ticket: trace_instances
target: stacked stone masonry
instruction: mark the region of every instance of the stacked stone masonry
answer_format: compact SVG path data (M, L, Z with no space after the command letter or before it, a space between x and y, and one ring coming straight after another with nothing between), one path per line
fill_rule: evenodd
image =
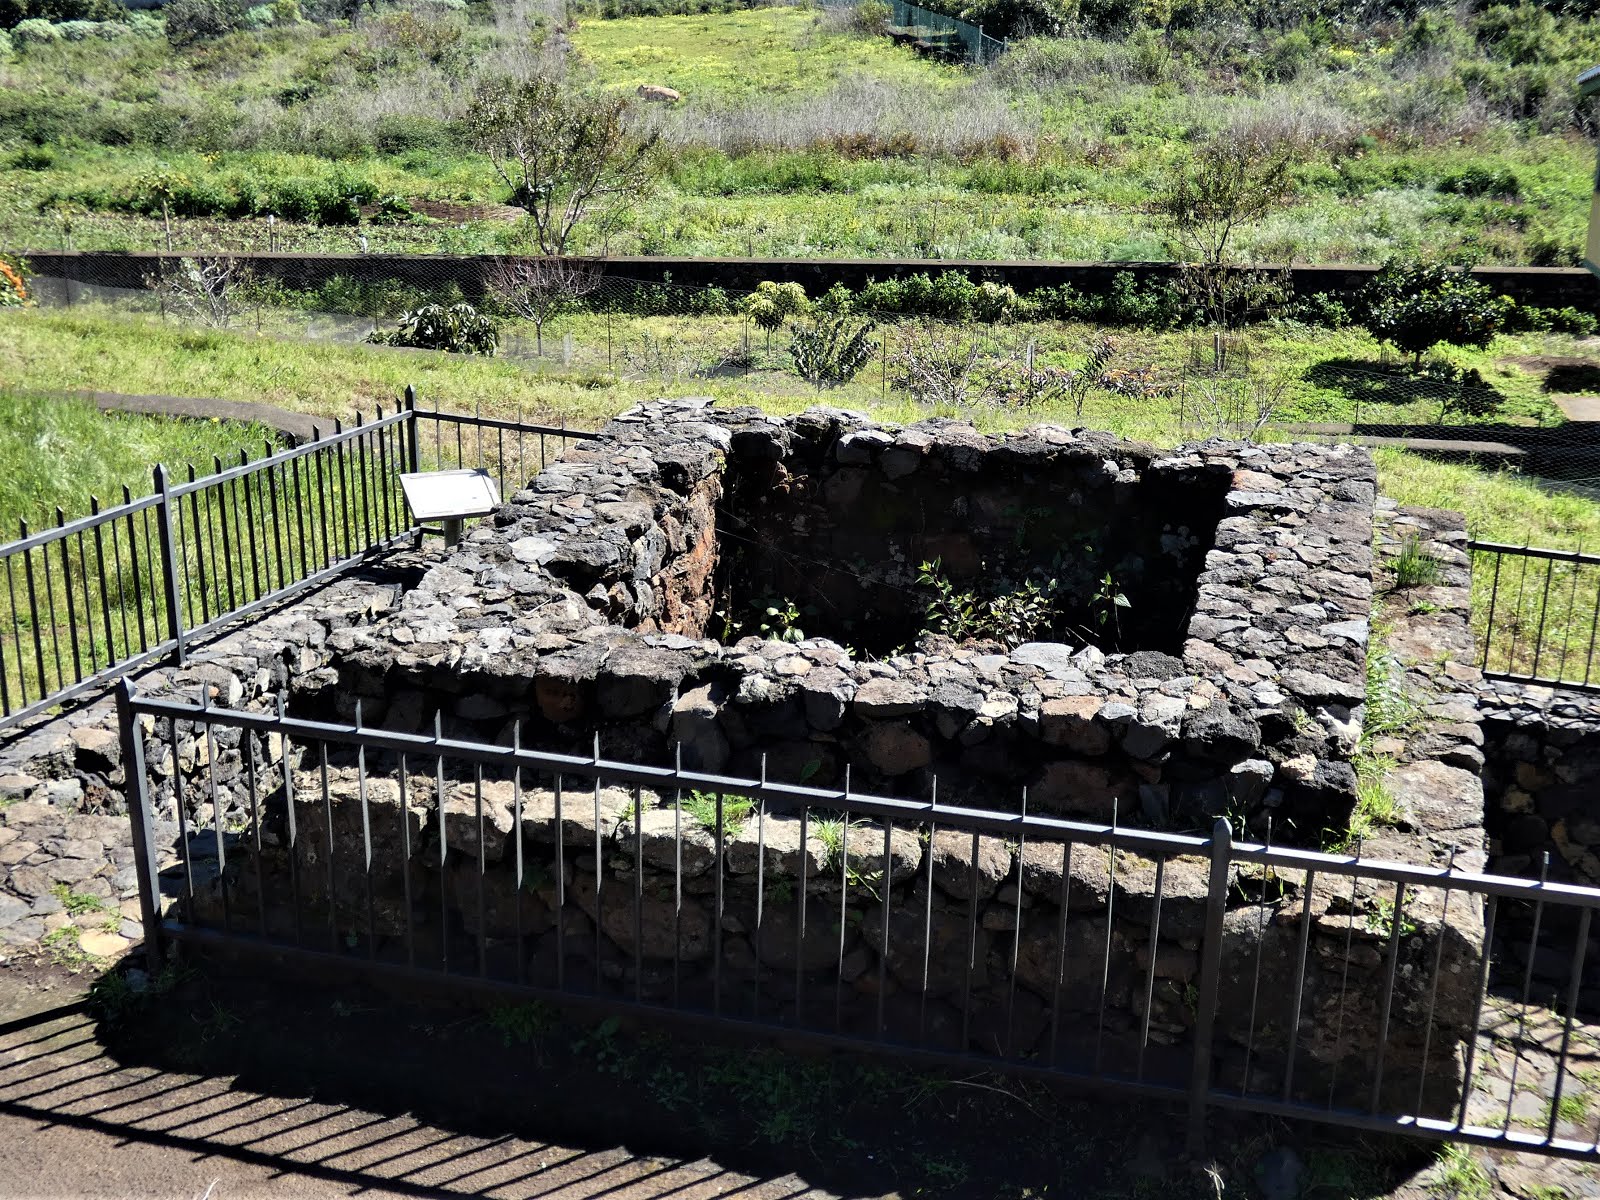
M1316 844L1350 817L1373 597L1373 467L1356 448L1206 444L1169 452L1049 426L998 439L946 421L894 429L828 409L785 419L676 401L630 412L544 472L450 553L421 556L384 579L349 580L141 681L144 692L207 693L216 706L355 716L374 726L426 731L440 709L449 734L557 750L591 747L598 732L606 758L667 761L678 744L688 766L806 780L870 791L925 795L937 773L941 800L1027 810L1202 830L1228 812L1239 834ZM469 773L448 773L442 821L434 782L413 766L403 811L392 764L372 763L374 951L392 955L409 913L423 952L485 940L495 973L592 972L620 994L705 1000L714 963L738 997L759 989L775 1015L814 1021L869 1028L881 1003L895 1034L924 1019L938 1042L1037 1054L1057 1034L1063 1059L1105 1040L1108 1069L1132 1066L1153 961L1150 1073L1187 1069L1207 864L1182 857L1165 866L1159 933L1153 938L1155 865L1135 856L1061 847L910 828L865 823L811 824L805 840L792 813L730 819L721 851L723 919L715 919L718 848L704 818L664 797L605 789L563 809L557 860L553 780L525 780L521 827L512 820L508 779L484 780L485 824ZM826 510L842 468L871 471L873 489L926 477L927 494L967 492L969 545L979 560L1015 532L982 516L978 497L1018 485L1064 489L1065 502L1151 532L1141 545L1191 608L1163 648L1108 653L1085 644L961 645L933 638L877 661L828 640L718 642L705 637L731 557L718 531L737 518L722 502L758 465L786 486L813 546L861 514ZM1240 870L1233 876L1225 932L1219 1077L1242 1083L1247 1049L1258 1086L1281 1069L1287 1030L1299 1027L1298 1087L1307 1097L1355 1087L1374 1053L1386 931L1376 890L1320 880L1306 907L1302 883ZM217 872L209 834L188 843L202 873L197 918L256 914L284 932L292 864L306 926L368 940L354 767L335 753L329 764L332 828L307 819L290 845L285 766L298 802L322 810L320 764L310 748L216 736L151 721L143 730L171 868L174 763L196 828L219 816L229 832L229 869ZM1424 1073L1431 1110L1454 1100L1484 932L1473 904L1421 896L1401 944L1387 1079L1395 1103L1411 1103ZM1429 715L1442 734L1407 746L1396 771L1416 773L1408 818L1369 853L1431 865L1482 840L1473 715L1453 707ZM903 529L889 529L870 581L904 585L929 547ZM26 829L62 782L36 753L4 826ZM1448 577L1431 614L1443 636L1466 638L1464 578ZM253 876L245 748L259 772L263 879ZM1303 1010L1287 1014L1304 912L1313 922ZM1420 1063L1435 954L1443 965L1426 1073ZM121 765L107 760L96 804L115 811ZM1197 496L1192 510L1140 508L1160 493ZM1096 971L1109 946L1110 984L1102 996ZM1072 969L1058 989L1062 928ZM952 562L952 527L930 524ZM810 906L804 938L797 925L800 893ZM886 911L890 954L878 961ZM1063 1028L1048 1020L1060 992Z

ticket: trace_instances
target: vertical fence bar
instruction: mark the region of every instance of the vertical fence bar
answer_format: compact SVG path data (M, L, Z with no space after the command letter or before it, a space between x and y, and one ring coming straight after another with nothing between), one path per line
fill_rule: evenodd
M83 680L81 656L77 634L76 608L73 595L71 579L71 562L67 542L68 538L64 535L57 540L60 547L67 618L67 632L70 639L75 682ZM56 506L57 529L65 526L65 514L63 508ZM53 635L59 640L59 633L53 630ZM48 559L46 555L46 567L48 570Z
M139 882L141 920L144 930L146 969L158 969L165 957L162 943L159 880L156 861L153 854L154 834L142 736L134 709L134 687L130 679L119 680L116 693L118 717L126 775L126 795L129 811L136 870Z
M157 522L162 560L161 565L167 614L168 635L175 643L174 655L177 665L185 665L187 658L173 524L173 507L169 478L165 467L158 463L154 469L154 484L157 497Z
M1189 1152L1199 1154L1204 1144L1206 1098L1209 1091L1220 979L1222 942L1232 847L1230 822L1219 818L1213 827L1205 928L1201 951L1198 1007L1194 1043L1194 1055L1189 1084L1186 1138Z
M110 609L109 592L106 580L106 565L102 524L97 522L93 528L96 564L106 649L106 662L108 667L116 662L119 656L116 649ZM97 496L91 496L91 515L98 517L100 513L100 505ZM113 545L116 526L112 525Z

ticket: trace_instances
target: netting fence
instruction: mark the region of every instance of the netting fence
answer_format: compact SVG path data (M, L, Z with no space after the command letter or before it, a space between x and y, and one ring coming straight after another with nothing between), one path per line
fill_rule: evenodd
M922 53L975 65L988 65L1008 48L1008 39L989 36L981 25L974 25L951 16L899 0L890 0L891 13L887 33L893 41L913 46ZM819 0L820 6L828 8L854 8L860 0Z

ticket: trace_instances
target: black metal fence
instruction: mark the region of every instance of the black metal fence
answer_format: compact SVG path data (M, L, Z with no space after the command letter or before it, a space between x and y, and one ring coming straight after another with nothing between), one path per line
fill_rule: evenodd
M125 681L118 694L146 939L158 955L172 944L265 954L310 970L351 970L643 1014L893 1054L926 1063L1085 1083L1187 1106L1192 1138L1213 1106L1597 1160L1599 1107L1586 1064L1600 1046L1590 933L1600 890L1439 868L1235 842L1225 820L1206 838L965 807L855 792L722 776L523 748L454 739L329 723L139 697ZM1510 947L1499 964L1484 949Z
M275 451L269 442L255 461L243 450L236 465L214 459L213 473L174 479L163 465L154 467L152 495L137 498L125 487L122 504L104 508L92 498L89 515L69 522L59 508L55 527L34 531L22 520L17 539L0 547L0 729L28 718L166 655L183 662L189 641L319 584L417 533L397 481L402 472L459 465L487 469L504 487L520 485L571 441L592 435L556 426L418 408L409 389L405 403L347 428L336 420L332 432L292 449Z
M1474 540L1468 544L1473 556L1474 619L1481 652L1480 665L1486 677L1593 691L1600 690L1600 662L1595 658L1600 630L1600 554Z

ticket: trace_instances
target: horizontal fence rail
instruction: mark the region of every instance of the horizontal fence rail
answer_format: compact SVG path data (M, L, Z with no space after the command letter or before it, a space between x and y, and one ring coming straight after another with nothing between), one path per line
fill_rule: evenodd
M1595 658L1600 630L1600 554L1474 540L1468 544L1473 556L1474 615L1480 647L1480 667L1488 678L1600 692L1600 662Z
M336 420L332 431L291 449L277 451L269 442L255 460L243 449L236 464L214 457L209 474L201 475L191 463L178 479L163 465L153 468L153 494L136 498L125 486L121 503L107 508L91 497L88 515L71 521L58 508L56 525L38 530L20 521L16 540L0 546L0 729L25 720L165 656L183 662L189 642L331 579L378 552L414 538L418 532L398 483L402 472L464 466L488 470L508 495L573 442L594 435L557 426L418 408L409 390L405 405L347 427Z
M1590 949L1597 889L1423 866L1234 841L1225 820L1207 838L1085 822L1006 810L877 796L827 788L706 773L524 747L518 725L505 745L369 727L231 710L138 696L125 681L119 695L147 939L275 956L313 970L354 969L888 1053L931 1065L992 1070L1116 1090L1186 1105L1192 1141L1213 1106L1596 1160L1599 1110L1585 1066L1600 1049L1600 996ZM1532 1087L1548 1102L1534 1114L1520 1098Z

